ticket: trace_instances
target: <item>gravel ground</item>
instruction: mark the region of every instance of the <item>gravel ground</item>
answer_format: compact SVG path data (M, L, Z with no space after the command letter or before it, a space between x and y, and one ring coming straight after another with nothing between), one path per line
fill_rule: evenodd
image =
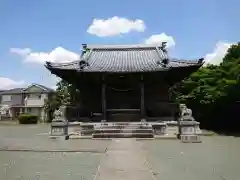
M0 152L0 179L3 180L92 180L94 177L101 159L102 154L85 153L47 153L25 152Z
M142 141L143 147L146 153L148 163L151 164L152 168L157 180L201 180L205 179L208 180L239 180L240 174L240 158L239 154L240 150L240 138L229 137L223 136L214 136L210 137L201 137L204 143L197 143L189 144L178 142L180 141L168 140Z
M0 180L78 180L90 180L94 178L99 165L106 156L105 152L113 142L109 140L98 140L80 139L64 141L65 140L52 140L48 138L49 125L0 125ZM201 137L204 143L194 144L189 144L181 143L177 140L149 140L139 141L146 157L148 163L154 175L157 180L200 180L204 179L209 180L239 180L240 174L240 138L236 138L228 136L211 136L209 137ZM73 152L54 152L60 150ZM22 150L32 150L27 152ZM17 151L8 151L10 150L19 150Z
M49 130L49 125L14 125L12 126L0 126L0 150L25 150L48 151L84 151L100 153L104 153L110 142L111 141L93 140L84 139L80 140L70 140L66 141L61 139L50 139L48 134Z
M8 126L4 125L0 127L0 180L73 180L89 180L93 179L98 167L100 160L111 141L89 140L67 140L69 141L54 139L49 139L49 125L10 125ZM54 152L55 151L73 151L71 152ZM46 152L51 150L52 152Z

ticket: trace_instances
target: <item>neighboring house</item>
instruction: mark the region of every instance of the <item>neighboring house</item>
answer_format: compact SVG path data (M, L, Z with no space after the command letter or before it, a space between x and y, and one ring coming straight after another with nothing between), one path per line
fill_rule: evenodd
M44 105L47 99L53 94L54 90L51 89L47 87L37 84L33 84L25 88L16 88L0 92L0 106L5 108L6 110L6 106L7 106L9 110L5 113L12 118L16 118L19 114L24 113L34 114L38 116L40 121L43 121L48 118L44 110Z

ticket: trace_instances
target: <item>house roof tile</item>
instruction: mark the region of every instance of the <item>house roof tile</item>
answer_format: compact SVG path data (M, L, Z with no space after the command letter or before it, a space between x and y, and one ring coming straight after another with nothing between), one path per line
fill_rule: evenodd
M0 94L21 94L23 89L25 88L14 88L12 89L4 90L0 92Z
M3 94L8 95L13 94L17 94L26 93L23 91L29 88L29 87L35 85L39 87L44 91L42 92L53 92L54 90L45 86L38 84L33 84L31 85L26 88L15 88L6 90L2 90L0 91L0 95L5 95Z
M187 61L174 59L170 59L166 53L159 47L152 46L146 45L87 45L86 47L87 51L84 55L80 57L80 60L75 61L67 63L52 63L48 62L45 66L49 69L54 69L73 70L87 72L137 72L158 71L162 71L171 68L183 67L194 66L201 66L201 64L196 61ZM82 61L86 62L86 66L81 69L80 64L81 60ZM169 59L169 64L165 65L161 62L165 59Z

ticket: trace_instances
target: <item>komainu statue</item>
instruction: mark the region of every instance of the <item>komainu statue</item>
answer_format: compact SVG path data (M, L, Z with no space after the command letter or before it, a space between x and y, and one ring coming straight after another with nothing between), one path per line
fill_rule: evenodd
M194 119L192 115L192 110L188 108L187 107L185 104L180 104L180 110L181 116L181 120L188 121L194 121Z
M56 108L56 109L53 114L54 118L52 121L55 122L65 122L65 120L64 113L63 113L61 108Z

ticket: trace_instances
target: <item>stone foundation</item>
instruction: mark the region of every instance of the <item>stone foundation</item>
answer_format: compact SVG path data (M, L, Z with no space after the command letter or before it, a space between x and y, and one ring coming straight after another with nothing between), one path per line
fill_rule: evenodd
M186 143L201 143L202 142L200 138L200 136L196 135L182 135L180 136L181 142Z
M199 122L193 121L180 121L180 133L181 131L180 137L181 141L185 143L198 143L203 142L200 139L200 137L198 133L196 132L199 132Z

